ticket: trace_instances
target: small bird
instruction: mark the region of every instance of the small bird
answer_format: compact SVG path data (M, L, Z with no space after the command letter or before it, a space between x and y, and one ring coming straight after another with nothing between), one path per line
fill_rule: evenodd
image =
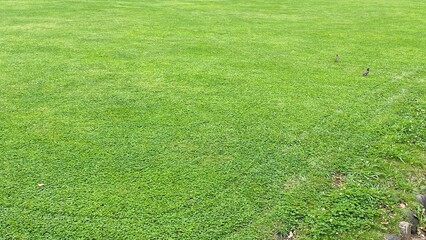
M369 73L369 68L368 68L362 73L362 77L363 75L364 77L368 75Z
M417 227L419 223L419 218L415 215L414 214L412 211L408 211L407 214L409 218L411 225L412 223L411 228L411 232L412 234L416 234L417 232Z
M340 58L338 54L336 54L335 61L335 62L339 62L340 60Z
M417 194L416 197L416 198L421 204L424 209L426 209L426 196L421 194Z

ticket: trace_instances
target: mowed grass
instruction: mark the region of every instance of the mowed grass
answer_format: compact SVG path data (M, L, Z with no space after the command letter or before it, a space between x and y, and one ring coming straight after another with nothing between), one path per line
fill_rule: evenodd
M397 232L397 222L406 218L397 203L408 202L410 208L414 206L414 196L425 184L426 138L426 2L421 0L375 0L338 1L324 0L287 1L222 1L62 1L2 1L0 8L0 239L279 239L294 230L299 239L381 239L385 233ZM367 78L360 75L368 66L371 71ZM334 62L334 54L340 54L341 62Z

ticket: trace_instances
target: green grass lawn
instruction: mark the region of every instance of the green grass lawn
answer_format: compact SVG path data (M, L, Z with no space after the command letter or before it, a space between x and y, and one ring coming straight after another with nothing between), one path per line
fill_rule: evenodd
M406 218L398 202L408 202L408 209L415 207L414 196L426 183L426 2L422 0L375 0L338 1L326 0L281 1L214 0L210 1L150 0L103 1L39 0L18 1L0 0L0 239L279 239L294 230L299 239L382 239L384 234L397 232L397 222ZM371 70L368 77L360 76L368 66ZM333 62L336 54L340 54L341 62Z

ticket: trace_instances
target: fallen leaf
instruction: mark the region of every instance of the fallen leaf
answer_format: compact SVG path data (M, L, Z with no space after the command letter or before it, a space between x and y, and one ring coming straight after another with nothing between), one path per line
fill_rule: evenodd
M293 231L290 231L287 237L288 240L290 240L294 239L294 235Z
M38 183L37 185L38 187L42 187L46 185L43 183Z
M401 208L405 208L409 205L408 204L404 202L400 202L402 203L399 203L399 207Z

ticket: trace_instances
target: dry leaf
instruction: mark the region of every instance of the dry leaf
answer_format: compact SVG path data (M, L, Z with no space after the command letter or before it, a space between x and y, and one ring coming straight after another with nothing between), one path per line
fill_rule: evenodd
M287 237L287 240L290 240L294 239L294 235L293 231L290 231Z
M405 208L409 205L408 204L404 202L400 202L402 203L399 203L399 207L401 208Z

